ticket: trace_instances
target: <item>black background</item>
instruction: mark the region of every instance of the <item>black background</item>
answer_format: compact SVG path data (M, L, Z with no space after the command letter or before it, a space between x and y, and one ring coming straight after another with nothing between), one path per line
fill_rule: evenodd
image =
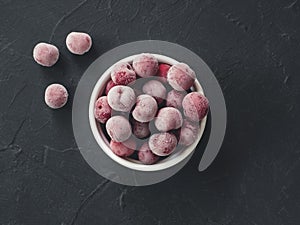
M300 225L300 145L299 140L300 62L300 2L296 0L242 1L238 0L222 1L179 1L96 1L60 0L42 1L0 0L0 225L62 225L73 224L92 225L97 224L152 225L177 224L202 225ZM227 133L220 153L209 169L200 174L197 170L200 155L196 153L188 164L176 175L164 182L149 187L129 187L108 182L93 171L83 159L76 146L72 131L71 114L72 100L77 84L86 68L99 56L112 48L124 43L145 39L158 39L178 43L194 51L211 67L221 85L225 97L228 113ZM31 55L34 45L41 41L50 42L59 47L61 55L59 62L53 68L44 68L34 62ZM70 100L64 109L51 110L44 104L43 96L46 86L54 81L64 84L70 92ZM68 52L64 43L66 35L71 31L86 31L92 36L94 44L90 52L83 56L75 56Z

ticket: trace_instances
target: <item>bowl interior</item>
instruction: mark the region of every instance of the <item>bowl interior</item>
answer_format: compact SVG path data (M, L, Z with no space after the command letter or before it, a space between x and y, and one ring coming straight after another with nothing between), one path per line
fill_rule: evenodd
M102 150L113 160L121 165L134 170L145 171L156 171L166 169L175 165L183 160L191 154L192 154L194 150L201 138L206 124L207 116L200 121L199 128L198 136L196 140L193 144L178 151L173 152L171 155L159 161L155 164L151 165L147 165L143 164L136 160L129 158L122 158L114 154L111 150L109 146L109 142L106 137L103 131L101 126L96 121L94 117L94 106L97 99L103 92L106 86L106 84L110 79L110 74L112 69L114 65L111 65L102 75L99 79L94 88L90 99L89 108L89 120L91 129L95 139ZM160 63L166 63L172 65L179 62L174 59L167 56L156 54L152 54L157 58ZM193 88L192 86L193 91L196 91L204 94L201 85L196 78ZM132 55L121 60L115 63L122 62L127 62L131 64L136 55Z

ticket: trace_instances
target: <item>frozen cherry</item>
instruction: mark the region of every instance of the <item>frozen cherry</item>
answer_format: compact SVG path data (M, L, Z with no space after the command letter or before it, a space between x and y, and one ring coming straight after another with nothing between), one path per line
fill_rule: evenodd
M147 122L143 123L135 120L131 123L133 123L132 130L133 130L133 134L138 138L142 139L148 137L150 135L149 122Z
M106 129L108 134L111 138L113 140L117 142L122 142L126 140L130 137L132 133L130 124L128 120L125 117L121 116L112 116L106 123Z
M112 109L117 110L115 111L129 112L135 103L136 101L136 97L135 93L133 89L127 86L119 85L112 87L108 93L107 97L108 103Z
M72 32L68 34L66 38L66 45L69 51L74 54L78 55L82 55L90 50L90 49L92 45L92 40L89 34L81 32Z
M158 104L161 104L166 97L166 89L162 83L156 80L150 80L144 84L142 89L144 93L153 96L155 98Z
M171 154L175 149L177 145L177 139L175 135L170 133L164 132L165 133L161 133L153 134L149 139L149 146L152 152L157 155L162 156L166 156Z
M188 94L183 98L182 105L184 111L184 115L188 118L193 121L199 121L201 120L207 115L209 107L209 102L207 98L202 94L197 92L192 92Z
M199 123L197 122L192 122L188 120L184 120L183 126L181 127L180 131L179 144L186 146L188 146L194 143L197 139L199 131Z
M136 74L129 63L123 62L119 62L113 66L111 73L111 78L114 83L118 85L127 85L135 81L136 79Z
M135 73L141 77L148 77L156 75L158 68L158 61L152 54L146 53L144 53L137 56L133 59L133 63L132 63L134 71L137 72Z
M105 123L111 116L112 110L108 103L107 98L106 96L99 97L95 104L94 113L94 115L97 121L99 121L101 123Z
M170 131L171 130L180 128L182 126L183 120L182 116L179 110L175 108L171 107L165 107L160 109L155 119L155 125L158 130L162 132Z
M110 79L107 83L105 90L105 94L108 95L108 93L112 87L116 86L116 84L111 80Z
M148 122L152 120L155 116L158 108L156 100L152 97L152 96L144 94L139 96L138 95L136 105L132 113L133 118L138 121L141 122Z
M127 157L133 154L136 149L136 144L134 140L133 139L129 139L123 142L118 142L111 140L110 145L110 149L111 147L112 152L121 157Z
M159 160L159 156L154 154L150 149L148 144L146 141L141 147L139 150L138 155L139 160L144 164L150 165L155 163Z
M36 62L41 65L46 67L50 67L52 66L58 61L59 57L59 51L57 47L51 44L45 43L39 43L34 47L33 52L33 57Z
M177 108L181 108L182 106L182 101L186 93L184 92L177 91L175 90L170 90L172 91L168 92L166 100L166 106L171 107Z
M52 84L48 86L45 91L45 95L44 100L45 98L45 102L50 108L54 109L57 109L62 107L67 103L68 97L68 92L66 88L63 85L59 84Z
M196 77L195 73L187 64L183 63L179 63L172 65L168 72L167 76L167 80L170 85L176 90L179 91L188 90L194 83Z
M171 66L167 64L162 64L164 63L160 64L159 65L157 73L157 76L161 78L159 79L163 82L166 82L167 80L167 74Z

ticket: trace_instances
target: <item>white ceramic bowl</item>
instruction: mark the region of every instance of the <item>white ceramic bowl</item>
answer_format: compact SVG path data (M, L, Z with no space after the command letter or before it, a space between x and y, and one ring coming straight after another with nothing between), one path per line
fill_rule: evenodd
M147 165L143 164L136 160L129 158L122 158L114 154L109 147L109 143L102 129L95 119L94 114L94 107L95 103L98 98L103 92L105 90L106 84L110 78L110 74L112 69L114 65L111 65L102 75L96 84L93 90L92 94L90 98L89 109L89 120L91 129L94 136L101 149L114 161L119 164L123 166L134 170L143 171L157 171L166 169L171 167L179 163L192 154L201 138L206 124L207 116L200 122L198 136L196 141L191 145L179 151L176 151L164 159L159 161L155 164L151 165ZM169 57L157 54L152 54L157 58L160 63L166 63L172 65L179 62ZM196 80L193 87L194 90L203 94L203 90L198 80ZM115 63L122 62L127 62L131 64L133 59L137 55L132 55L121 60Z

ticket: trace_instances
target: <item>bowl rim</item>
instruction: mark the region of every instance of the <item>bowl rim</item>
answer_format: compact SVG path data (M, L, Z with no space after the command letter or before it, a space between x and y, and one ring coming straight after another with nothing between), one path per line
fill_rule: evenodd
M94 87L92 93L90 97L89 108L89 123L94 137L101 149L103 151L114 161L121 165L130 169L141 171L158 171L162 170L167 169L179 163L185 159L191 154L193 153L196 147L200 141L206 126L207 116L204 117L200 122L198 135L196 141L192 145L185 147L179 151L173 153L166 158L156 163L151 165L147 165L140 163L136 160L131 159L127 158L123 158L116 155L110 149L108 141L104 135L103 131L99 128L100 126L96 120L94 116L94 108L96 101L100 95L105 90L106 84L110 78L110 74L112 69L114 65L121 62L125 62L132 63L133 59L140 54L136 54L123 58L116 62L107 69L105 71L100 77ZM178 61L168 56L163 55L159 54L151 53L160 63L166 63L172 65L178 63ZM196 77L194 85L196 91L204 95L203 89Z

